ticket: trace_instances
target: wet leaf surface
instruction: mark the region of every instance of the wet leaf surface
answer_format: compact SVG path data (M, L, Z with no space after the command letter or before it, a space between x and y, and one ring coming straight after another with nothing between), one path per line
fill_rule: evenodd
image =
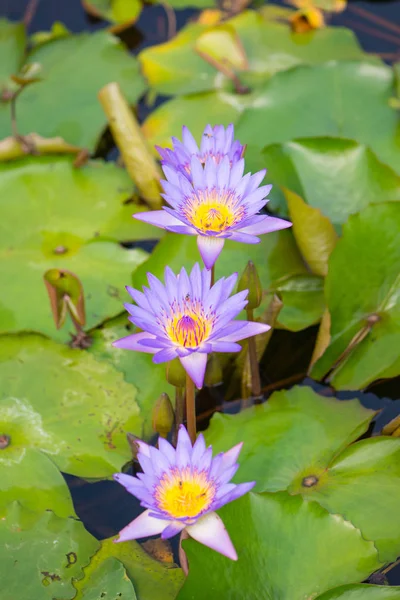
M206 596L212 600L218 600L228 588L232 597L239 597L244 593L249 600L273 600L278 597L284 600L301 600L314 597L335 586L362 580L380 566L374 544L363 539L359 530L337 515L331 515L316 503L309 502L282 492L273 494L250 494L222 508L219 512L239 554L239 560L235 563L190 539L183 543L190 565L190 572L178 597L179 600L197 600Z
M333 589L317 597L317 600L400 600L400 587L391 587L368 585L349 585Z
M61 519L49 511L41 514L26 511L15 502L11 505L5 518L0 520L0 533L2 541L0 569L4 600L30 600L34 598L46 600L52 600L56 597L60 600L72 600L75 596L76 591L72 583L73 578L79 578L83 576L82 568L88 564L91 556L96 552L99 544L84 528L81 522L74 519Z
M64 479L52 460L41 451L33 447L26 447L21 450L20 446L14 447L14 438L11 438L9 448L0 451L0 514L4 514L6 506L18 498L18 502L25 508L39 512L50 510L60 517L76 516L68 487Z
M88 600L98 600L104 598L110 598L110 600L136 600L137 598L133 586L126 573L126 571L122 563L111 557L92 568L93 558L91 563L85 570L85 577L81 580L76 582L75 586L78 590L75 600L83 599Z
M23 92L18 100L17 116L19 133L24 134L35 132L45 137L60 136L69 143L83 147L93 151L107 122L97 98L97 94L101 87L110 81L117 81L131 104L135 104L144 90L144 84L135 58L129 55L121 42L110 34L103 31L99 31L93 34L86 33L59 38L33 49L28 56L27 63L36 62L42 65L43 80L30 86ZM0 108L0 138L7 137L11 133L9 105Z
M141 436L142 421L136 401L136 388L124 381L122 375L107 363L98 361L84 351L74 350L33 334L2 336L0 353L1 393L1 430L11 437L13 445L1 451L5 459L9 451L13 460L23 455L25 448L30 447L42 450L64 472L83 477L92 478L107 477L120 470L123 464L132 457L126 439L126 431Z

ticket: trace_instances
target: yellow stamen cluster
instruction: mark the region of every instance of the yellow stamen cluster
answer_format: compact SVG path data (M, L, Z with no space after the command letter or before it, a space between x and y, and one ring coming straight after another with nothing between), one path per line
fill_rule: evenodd
M198 231L206 233L220 233L233 226L243 219L245 210L243 206L237 206L237 199L229 192L224 196L214 189L212 190L198 190L193 198L188 199L183 211L186 217Z
M186 303L184 308L177 311L169 321L166 327L166 333L172 341L186 348L196 348L205 340L209 337L212 329L212 320L203 315L201 310L196 309L196 307Z
M159 509L167 513L173 518L195 517L210 507L215 495L215 488L212 482L208 479L208 475L204 472L193 471L189 468L181 469L177 469L171 472L164 474L156 490L155 495Z

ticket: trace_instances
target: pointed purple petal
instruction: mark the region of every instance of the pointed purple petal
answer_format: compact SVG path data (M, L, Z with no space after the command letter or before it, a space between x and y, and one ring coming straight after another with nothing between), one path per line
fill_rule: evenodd
M256 244L260 243L261 240L257 237L254 236L247 233L242 233L242 230L238 231L233 231L230 236L229 239L237 242L249 244ZM247 232L247 227L246 230Z
M209 270L212 268L221 252L224 245L224 239L210 236L206 236L198 235L197 242L198 248L204 263L207 269Z
M225 341L234 342L263 333L267 331L271 328L269 325L255 322L247 322L247 324L236 332L230 334L218 341Z
M139 343L142 339L154 339L156 337L146 332L140 332L142 333L133 334L116 341L112 345L118 348L130 350L139 351L153 354L159 351L159 348L148 346L144 346Z
M133 215L134 218L140 221L146 222L157 227L164 228L168 226L174 226L183 224L178 218L176 218L169 213L164 210L160 210L158 211L153 211L137 213Z
M182 365L198 389L202 389L203 385L207 361L207 353L194 352L184 357L180 357L180 361Z
M240 442L228 451L223 455L223 468L229 468L234 464L236 463L242 448L244 442Z
M138 517L128 525L119 533L119 537L115 542L120 542L137 539L153 535L158 535L169 525L170 521L156 518L149 516L149 510L146 510Z
M176 347L168 347L170 348L165 348L160 351L157 352L153 357L153 361L156 365L161 363L170 361L177 357L177 351Z
M240 352L242 348L239 344L232 342L226 342L216 341L211 344L213 353L214 352Z
M220 508L222 506L235 500L249 492L255 486L256 482L247 482L245 483L237 484L234 489L229 492L224 496L223 496L218 499L216 508Z
M261 221L253 225L249 225L239 229L238 234L258 235L271 232L288 228L292 226L291 222L281 219L269 216L265 216L264 220Z
M201 543L209 547L223 555L233 560L237 560L237 554L226 529L220 517L215 512L211 512L202 517L193 525L187 527L186 530L191 537Z
M174 522L170 522L168 526L166 527L162 533L161 538L164 539L168 539L176 535L182 531L185 527L185 524L179 521L172 521Z

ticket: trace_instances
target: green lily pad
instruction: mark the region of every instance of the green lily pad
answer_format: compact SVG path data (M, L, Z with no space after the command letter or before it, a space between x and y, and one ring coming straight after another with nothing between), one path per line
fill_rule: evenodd
M278 186L285 186L305 199L310 206L319 210L337 226L341 226L348 218L350 214L357 212L372 203L400 200L400 177L388 166L380 162L372 151L366 146L351 140L336 138L311 138L298 140L280 145L273 145L264 149L263 154L268 171L268 178L275 184L271 193L271 203L285 213L284 201Z
M101 161L91 161L83 167L78 169L73 167L73 160L68 157L29 157L12 163L0 164L0 243L2 248L36 248L44 246L49 256L59 244L56 239L68 234L84 241L95 239L110 239L114 241L157 239L162 235L162 230L133 219L131 214L147 210L129 201L133 195L133 184L126 172L114 164Z
M25 26L21 23L16 23L8 21L5 19L0 19L0 54L2 57L0 68L0 94L7 88L9 76L18 72L20 67L20 62L22 59L26 43Z
M375 546L362 538L360 531L338 515L331 515L315 502L307 502L283 492L271 494L250 494L224 507L219 511L239 555L239 559L236 563L190 539L183 543L190 566L189 573L177 600L194 600L208 598L214 600L225 597L227 589L232 598L244 597L249 600L302 600L315 597L335 586L361 581L380 566Z
M182 584L184 577L182 570L172 563L167 565L156 560L146 553L136 541L132 541L116 544L114 542L114 537L101 541L101 546L98 551L93 557L90 564L85 570L85 578L75 584L77 589L83 592L91 583L92 574L97 574L100 568L104 572L103 566L108 564L112 561L122 563L128 577L134 588L136 595L132 597L128 596L126 600L132 600L137 597L137 600L175 600L178 591ZM76 600L87 596L78 594Z
M248 10L220 24L209 26L199 23L189 23L171 41L144 49L138 57L150 87L158 93L172 95L189 94L226 88L232 91L232 84L229 78L214 67L197 52L197 45L205 33L218 32L229 28L237 37L246 57L247 69L238 73L243 84L253 87L259 85L276 72L288 69L299 64L317 64L331 60L356 60L365 56L351 30L337 28L328 28L307 34L293 34L289 25L265 21L261 15L253 11ZM232 59L231 48L219 44L218 51L229 63ZM188 0L182 0L186 5ZM176 7L176 1L171 4Z
M352 585L342 586L329 591L317 597L317 600L400 600L400 587L391 587L360 584L358 585Z
M59 38L34 48L28 56L27 62L41 63L43 79L24 90L17 102L17 120L19 133L24 134L35 132L45 137L60 136L70 143L93 151L106 124L106 119L100 104L97 99L97 93L103 86L111 81L118 82L130 104L135 104L144 90L144 83L139 71L137 60L128 53L122 43L104 30L91 34L80 34ZM6 105L0 110L0 138L11 135L10 106Z
M247 409L236 415L215 414L206 433L206 439L216 453L228 449L243 440L244 444L240 457L240 468L235 478L237 482L256 480L256 490L274 492L287 489L293 481L309 474L313 466L319 472L325 468L339 453L366 431L375 413L362 407L357 400L343 402L321 396L308 387L295 387L288 391L275 392L265 404Z
M323 356L316 362L311 375L319 380L340 360L331 377L331 382L336 389L360 389L377 379L391 367L399 368L398 351L400 340L400 279L399 275L400 253L399 237L400 225L400 206L397 202L368 206L360 213L349 218L343 229L343 237L338 243L329 261L329 270L325 286L327 305L331 315L331 341ZM399 374L398 369L392 376Z
M236 134L241 141L263 146L275 143L282 143L299 137L332 136L352 138L363 144L369 145L380 160L391 166L396 172L400 173L400 134L397 114L389 105L389 99L394 93L394 74L391 68L377 63L344 61L340 62L331 61L322 65L312 66L300 66L277 74L257 90L251 107L245 109L237 123ZM316 90L314 94L309 93L310 89Z
M11 438L9 447L5 450L0 450L0 514L3 514L6 506L16 500L25 508L39 512L50 510L60 517L76 516L69 490L65 481L60 472L52 461L45 454L33 447L27 447L21 450L21 446L13 449L14 440Z
M117 600L138 600L134 588L126 573L125 569L121 562L113 558L109 558L95 568L92 568L92 562L85 570L85 578L76 582L74 586L78 589L78 593L75 597L75 600L98 600L104 598L108 598Z
M140 0L82 0L82 3L87 12L96 17L105 19L114 23L121 25L129 26L135 22L140 14L142 7Z
M97 242L82 244L80 239L68 234L59 234L49 235L42 249L34 250L13 249L0 251L2 266L0 277L0 286L8 291L0 300L0 332L28 330L39 331L59 340L67 341L75 328L68 322L62 329L57 331L53 319L50 302L43 278L44 273L51 268L66 269L77 275L83 285L86 311L86 328L90 329L121 311L125 285L129 283L131 273L134 268L146 259L147 253L139 249L127 250L112 242ZM53 248L66 247L68 252L61 254L53 254Z
M308 489L296 484L289 491L297 491L318 502L332 514L339 513L361 530L365 539L373 540L383 563L394 561L400 553L400 525L397 513L400 500L400 440L395 438L378 437L354 443L332 462L327 470L322 474L318 483Z
M259 244L251 245L243 244L227 240L223 250L216 264L215 273L216 280L223 276L228 276L234 272L242 273L249 260L253 261L257 268L264 291L268 289L272 282L276 282L282 278L297 274L306 274L307 270L296 247L291 230L283 230L262 236ZM191 269L197 261L202 266L202 261L197 246L196 237L168 233L158 244L146 262L141 265L134 271L132 278L134 287L139 288L147 283L146 273L150 272L163 280L164 270L167 265L177 273L183 265L186 269Z
M109 321L101 328L95 330L91 333L93 342L89 350L97 359L109 361L118 371L123 372L125 381L133 384L137 389L136 400L141 410L141 414L144 420L144 431L145 437L150 437L154 432L152 428L152 410L157 400L162 393L167 393L174 402L175 388L166 381L166 369L165 364L155 364L152 360L152 355L140 352L133 352L113 347L112 342L133 333L133 327L124 314L121 318ZM126 294L125 301L133 301Z
M35 598L43 600L73 600L76 591L72 584L72 580L83 576L82 568L89 563L90 558L97 550L99 543L84 528L81 522L74 519L61 519L49 511L40 515L28 512L15 503L9 509L7 516L0 520L0 535L2 542L0 553L0 572L2 584L2 599L7 600L31 600Z
M299 331L317 323L321 320L325 305L324 293L323 292L324 283L323 278L309 274L310 275L295 275L288 278L277 284L276 289L283 303L283 306L278 316L278 326L293 331Z
M13 461L18 450L21 457L26 447L37 448L48 454L60 470L78 476L90 478L106 477L119 470L131 457L126 438L126 431L141 436L142 422L136 402L136 390L134 386L125 382L122 375L106 362L97 361L86 352L69 348L35 334L2 336L0 347L1 413L0 430L11 437L12 445L0 452L5 459L10 451Z

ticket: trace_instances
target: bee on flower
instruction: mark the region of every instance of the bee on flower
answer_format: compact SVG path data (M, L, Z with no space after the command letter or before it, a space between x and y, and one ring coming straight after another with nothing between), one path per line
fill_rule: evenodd
M114 479L140 500L141 504L146 510L119 533L119 542L160 534L163 539L168 539L184 530L194 539L233 560L237 560L237 554L222 520L215 511L250 491L254 487L255 482L236 484L230 482L239 467L237 461L242 445L238 444L226 453L221 453L213 458L211 446L207 448L202 434L199 434L193 446L184 425L180 425L176 450L164 438L159 438L157 449L141 441L137 442L139 450L137 457L144 473L138 473L136 477L121 473L114 475Z

